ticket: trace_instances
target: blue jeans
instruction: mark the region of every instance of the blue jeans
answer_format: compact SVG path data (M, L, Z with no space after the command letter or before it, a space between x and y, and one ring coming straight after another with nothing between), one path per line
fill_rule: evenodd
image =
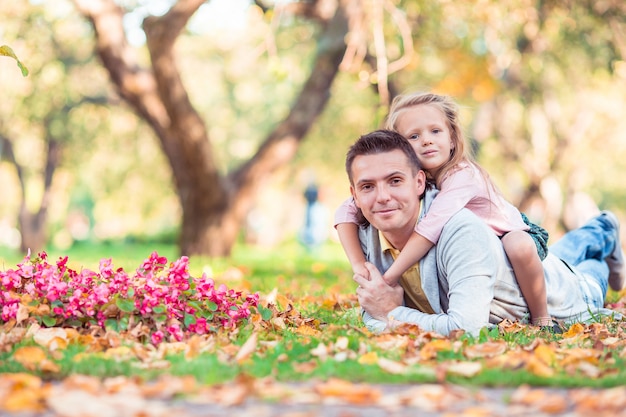
M549 252L561 259L582 274L585 279L582 283L587 303L599 307L603 306L607 291L609 270L605 258L611 254L618 243L618 232L610 221L602 214L592 219L583 226L567 233L557 242L549 247Z

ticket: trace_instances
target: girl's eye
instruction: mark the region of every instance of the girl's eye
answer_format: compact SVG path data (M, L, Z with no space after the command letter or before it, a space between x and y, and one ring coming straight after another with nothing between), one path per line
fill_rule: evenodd
M441 132L441 130L439 129L433 129L433 133L436 134Z
M417 140L419 139L419 135L417 134L413 134L409 135L408 139L411 140Z

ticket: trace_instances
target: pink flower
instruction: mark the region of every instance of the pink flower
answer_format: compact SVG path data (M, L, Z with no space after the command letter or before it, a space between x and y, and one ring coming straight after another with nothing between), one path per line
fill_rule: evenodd
M156 345L160 344L163 340L164 336L162 331L158 330L160 331L153 332L151 336L151 340L154 345Z
M168 327L167 328L168 333L177 341L182 341L184 337L184 335L178 324L173 324Z

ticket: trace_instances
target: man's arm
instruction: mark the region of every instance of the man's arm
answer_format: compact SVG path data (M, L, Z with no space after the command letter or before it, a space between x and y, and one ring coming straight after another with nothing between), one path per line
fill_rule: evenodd
M442 307L444 314L426 314L411 308L397 305L387 312L384 318L388 321L397 321L415 324L427 331L433 331L445 335L456 329L463 329L472 334L477 334L480 329L489 324L489 314L498 267L496 263L503 260L493 255L502 250L501 244L493 232L489 230L485 224L468 210L462 210L450 219L444 228L438 244L424 259L421 265L422 280L439 278L442 295ZM373 296L371 304L362 307L367 311L377 312L380 305ZM382 294L382 286L376 290ZM370 270L371 280L373 274Z

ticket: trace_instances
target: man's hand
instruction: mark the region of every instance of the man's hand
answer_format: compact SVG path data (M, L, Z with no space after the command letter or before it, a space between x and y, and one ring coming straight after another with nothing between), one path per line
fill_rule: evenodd
M360 304L363 309L373 317L381 321L387 322L388 313L397 307L403 305L403 289L400 285L390 286L384 281L381 274L375 266L369 262L364 264L369 274L369 280L361 275L355 274L353 278L358 285L356 293Z

